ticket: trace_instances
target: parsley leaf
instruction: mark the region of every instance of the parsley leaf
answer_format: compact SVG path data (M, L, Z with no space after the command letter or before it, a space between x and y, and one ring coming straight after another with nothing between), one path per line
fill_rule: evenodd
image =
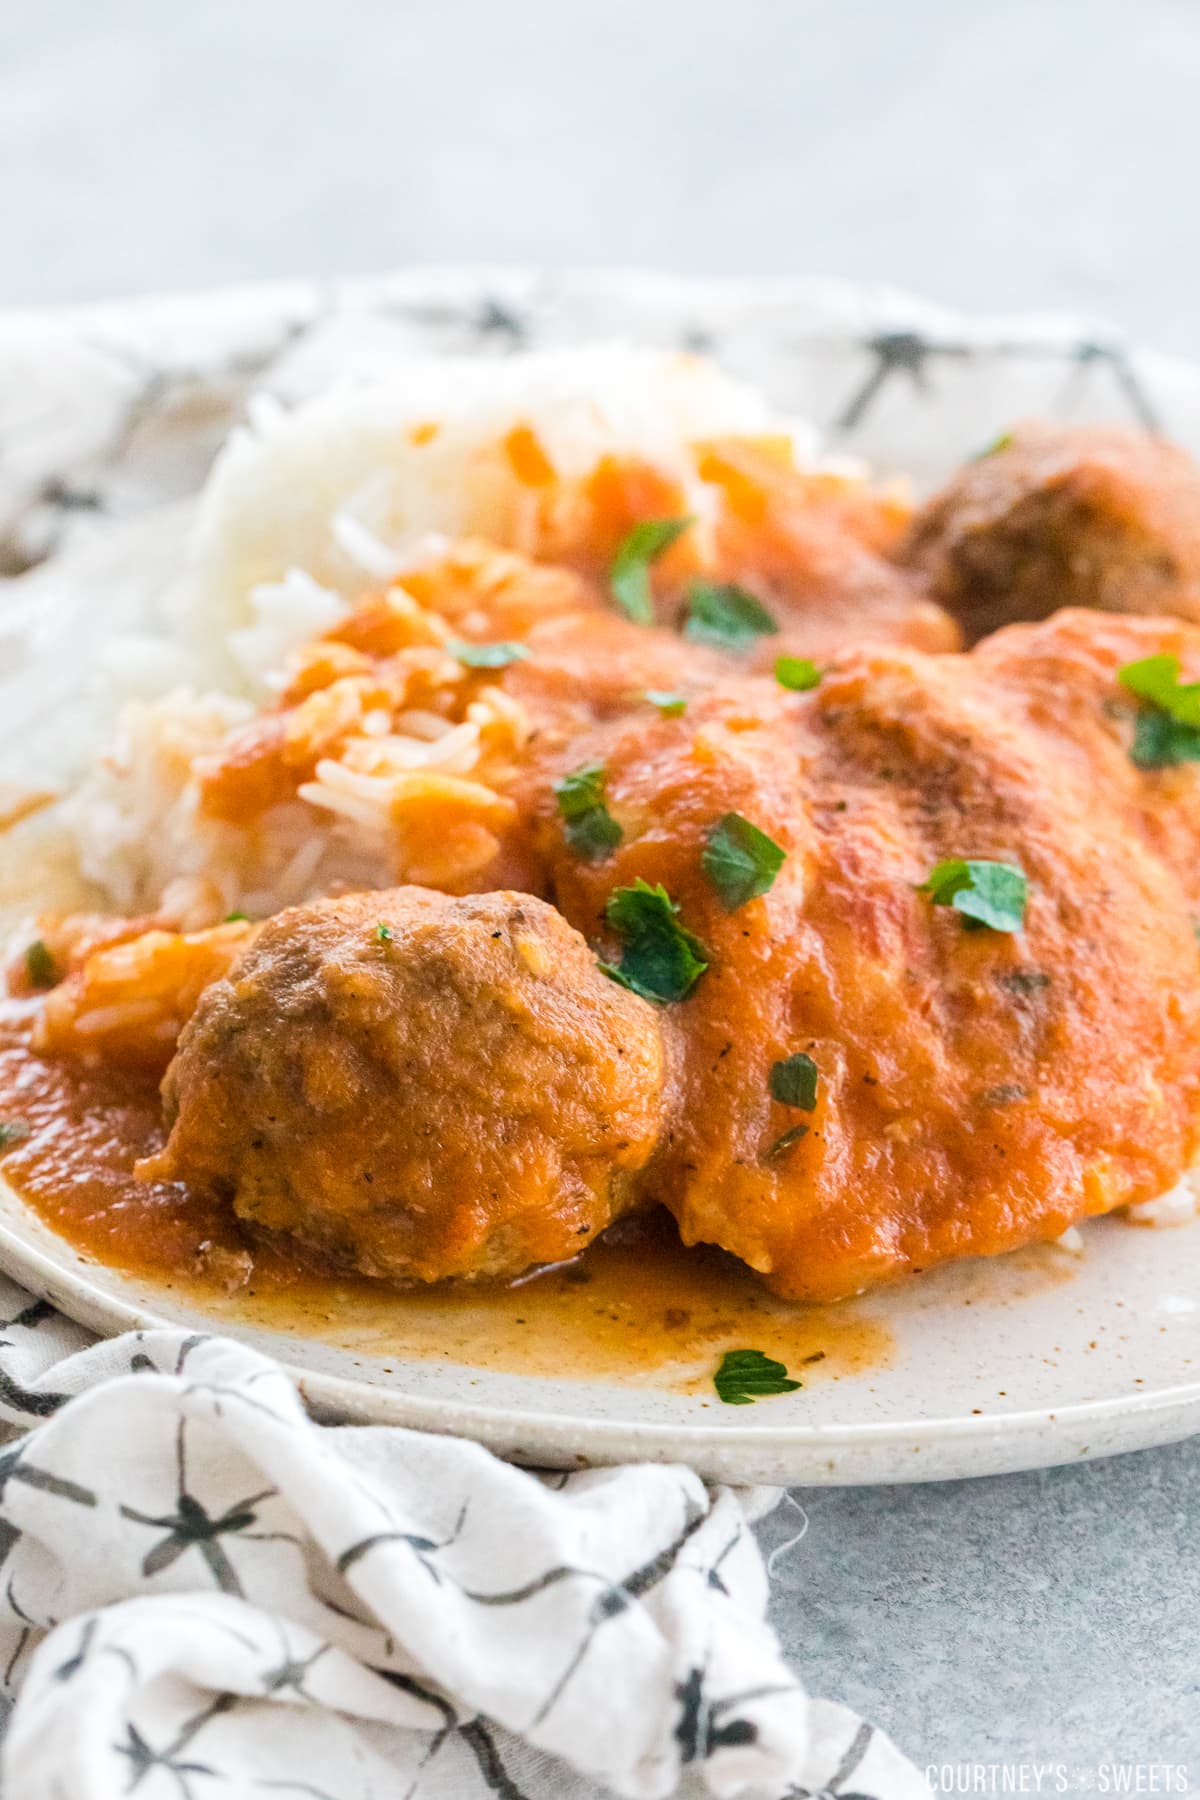
M530 652L527 646L519 642L507 641L476 643L453 639L446 646L447 651L466 667L480 669L500 669L529 658Z
M31 1128L28 1123L23 1120L11 1120L9 1121L0 1121L0 1152L26 1140L30 1136Z
M1179 657L1162 653L1127 664L1118 671L1118 681L1143 702L1130 749L1131 760L1144 770L1200 760L1200 683L1179 683Z
M796 1143L806 1136L810 1128L806 1123L800 1123L790 1128L778 1137L766 1153L767 1160L773 1160L782 1155Z
M382 943L391 943L394 938L394 931L390 924L382 920L377 923L375 935L378 941Z
M953 907L961 913L968 928L986 927L1003 932L1017 932L1022 928L1028 895L1028 883L1024 872L1016 865L984 860L947 859L937 864L918 891L928 894L933 905Z
M726 814L710 832L701 859L702 868L717 891L727 910L732 911L769 890L786 858L786 851L744 817L732 812Z
M1143 709L1137 717L1133 739L1129 751L1130 759L1143 770L1177 766L1186 762L1200 760L1200 729L1182 723L1162 712Z
M54 958L44 941L39 938L28 945L24 954L25 967L29 982L36 988L48 988L56 985L57 971Z
M603 761L593 761L577 768L554 783L554 791L564 823L564 834L571 848L584 860L598 860L611 852L623 839L622 827L608 810L604 800L606 772Z
M769 1090L772 1098L782 1104L808 1111L815 1109L819 1075L818 1065L808 1053L799 1052L773 1064L769 1076Z
M984 460L1009 448L1014 443L1014 437L1012 431L1006 431L1001 433L975 454L972 460Z
M610 590L617 603L633 622L647 626L654 622L654 607L649 575L650 565L674 543L694 521L689 517L644 520L635 525L618 547L610 570Z
M643 698L656 708L663 717L681 716L685 711L688 703L688 696L684 693L667 690L648 690L643 690Z
M225 916L223 923L244 922L248 922L248 915L243 911L235 910Z
M753 595L734 584L715 584L693 581L688 590L690 608L683 635L690 641L736 651L748 650L760 636L778 634L778 623Z
M819 686L823 673L810 659L789 656L781 656L776 659L774 667L775 678L782 687L791 691L807 691Z
M1200 726L1200 683L1179 683L1180 662L1176 655L1158 654L1124 665L1118 672L1118 679L1128 690L1183 723Z
M803 1385L788 1376L785 1365L768 1357L758 1349L741 1349L726 1352L713 1378L716 1392L723 1403L733 1405L750 1404L761 1398L796 1391Z
M677 921L679 909L661 885L651 885L639 877L633 885L615 890L610 896L605 910L608 922L625 946L619 967L601 963L602 972L642 997L659 1003L684 999L708 966L703 944Z

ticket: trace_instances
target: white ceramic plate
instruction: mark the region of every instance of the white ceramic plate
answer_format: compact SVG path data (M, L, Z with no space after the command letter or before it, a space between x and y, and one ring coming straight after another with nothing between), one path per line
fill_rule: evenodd
M51 719L23 707L19 669L0 680L0 780L69 749L68 721L84 716L80 682L112 617L89 600L102 573L110 581L134 541L145 568L170 566L183 513L218 439L256 387L291 398L339 372L415 350L503 349L612 334L704 346L828 429L833 443L928 479L1022 413L1162 420L1174 436L1200 449L1200 370L1132 351L1098 328L1064 320L963 320L890 293L801 284L706 284L623 277L549 281L513 274L416 274L335 291L294 288L0 320L0 432L22 455L0 463L0 569L32 564L32 573L0 590L0 627L32 615L61 665L65 710ZM1151 1446L1200 1430L1200 1224L1150 1232L1111 1219L1086 1227L1084 1256L1049 1248L939 1272L808 1321L808 1340L829 1353L803 1370L804 1389L748 1408L723 1408L705 1379L716 1358L616 1380L553 1372L514 1374L488 1364L488 1332L466 1314L431 1355L390 1356L404 1329L384 1298L366 1314L283 1319L244 1300L199 1305L183 1292L114 1273L78 1256L0 1183L0 1263L13 1277L100 1333L159 1323L233 1331L294 1368L312 1405L337 1416L464 1433L523 1461L560 1466L643 1458L687 1461L707 1476L749 1482L891 1482L999 1472ZM121 584L122 624L154 598L150 582Z
M300 1334L257 1321L246 1301L200 1307L183 1292L117 1274L77 1255L0 1183L0 1264L15 1278L80 1322L104 1334L163 1323L199 1330L229 1330L296 1370L308 1401L326 1415L465 1434L521 1461L555 1468L642 1459L686 1462L708 1477L745 1483L830 1484L941 1479L1055 1464L1168 1442L1200 1429L1200 1224L1150 1231L1107 1220L1088 1226L1083 1257L1049 1248L947 1269L831 1312L873 1332L880 1356L859 1373L839 1372L836 1354L808 1371L802 1391L742 1408L724 1407L712 1392L680 1393L648 1373L632 1384L507 1374L487 1367L487 1341L439 1357L403 1360L387 1355L386 1299L364 1320L303 1321Z

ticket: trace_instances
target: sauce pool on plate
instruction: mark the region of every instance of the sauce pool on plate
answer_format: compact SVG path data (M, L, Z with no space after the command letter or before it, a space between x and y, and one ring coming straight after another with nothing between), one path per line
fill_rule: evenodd
M38 1057L28 1047L32 1005L13 1001L0 1008L0 1123L14 1133L0 1161L2 1175L44 1222L86 1256L171 1288L201 1294L215 1324L236 1331L239 1322L329 1338L370 1355L443 1360L502 1372L711 1392L711 1374L726 1349L752 1346L781 1361L806 1384L863 1372L886 1362L891 1342L886 1327L855 1301L831 1307L796 1306L770 1296L750 1270L718 1250L682 1247L668 1215L654 1212L623 1223L569 1264L541 1271L513 1285L459 1284L406 1290L310 1265L273 1245L247 1244L228 1208L177 1183L139 1181L133 1173L134 1162L161 1146L163 1132L157 1086L152 1080Z

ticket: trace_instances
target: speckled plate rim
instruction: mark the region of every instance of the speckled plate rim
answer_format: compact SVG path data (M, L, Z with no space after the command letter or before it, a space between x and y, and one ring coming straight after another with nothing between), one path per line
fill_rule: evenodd
M1021 1471L1171 1443L1200 1430L1200 1380L1101 1400L980 1417L919 1418L870 1424L806 1426L732 1424L716 1428L588 1418L582 1398L579 1412L537 1411L416 1394L372 1381L314 1371L287 1350L286 1340L270 1345L317 1417L346 1424L386 1424L469 1437L508 1458L532 1466L561 1468L645 1461L688 1464L707 1479L749 1485L848 1485L941 1480ZM0 1178L0 1217L0 1267L34 1293L100 1336L156 1328L229 1329L148 1282L103 1267L82 1256L31 1213L12 1186ZM265 1349L262 1332L234 1333Z

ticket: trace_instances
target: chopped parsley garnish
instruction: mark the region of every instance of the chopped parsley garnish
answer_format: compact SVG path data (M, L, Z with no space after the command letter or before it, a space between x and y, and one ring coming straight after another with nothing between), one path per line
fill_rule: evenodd
M623 835L621 826L608 810L605 801L606 770L602 761L594 761L581 766L555 782L554 789L560 814L564 821L564 834L571 848L584 860L598 860L609 854L621 842Z
M1200 683L1179 683L1179 657L1162 653L1126 665L1118 671L1118 681L1142 701L1129 756L1137 766L1148 769L1166 767L1200 759Z
M28 1123L22 1120L12 1120L8 1121L0 1121L0 1152L25 1140L30 1136L31 1128Z
M610 590L617 603L633 622L647 626L654 622L654 606L649 574L650 565L674 543L694 521L689 517L644 520L635 525L618 547L610 571Z
M823 672L809 659L790 656L781 656L776 659L774 667L775 678L782 687L791 691L808 691L820 685Z
M244 922L248 922L248 915L243 911L235 910L226 915L223 921L225 923Z
M661 885L652 885L640 878L631 886L614 890L606 905L606 920L623 942L621 965L600 964L603 972L641 997L660 1003L684 1000L708 965L703 944L678 921L679 908Z
M375 934L378 941L382 943L391 943L394 938L394 931L390 924L382 920L377 923Z
M751 593L734 584L715 584L693 581L688 588L689 611L683 634L688 640L728 650L743 651L749 649L760 636L777 634L779 627L774 618Z
M688 703L688 696L684 693L667 690L644 690L643 697L658 710L661 715L667 717L681 716L685 711Z
M530 652L526 645L513 641L505 641L474 643L454 639L446 645L447 651L466 667L481 669L500 669L529 658Z
M1138 715L1129 754L1132 761L1140 768L1149 769L1177 766L1183 763L1200 760L1200 729L1180 722L1163 712L1144 709Z
M741 1349L726 1352L713 1378L716 1392L722 1403L733 1405L750 1404L761 1398L792 1392L801 1388L802 1383L788 1376L785 1365L768 1357L758 1349Z
M43 940L37 939L27 946L24 957L26 973L31 985L37 988L48 988L54 986L57 978L57 971L54 957Z
M968 928L987 927L1000 932L1017 932L1022 928L1028 895L1028 883L1024 872L1016 865L984 860L947 859L936 865L918 891L927 894L934 905L953 907L961 913Z
M1014 440L1012 431L1006 431L1001 433L974 455L973 460L983 460L1010 447Z
M755 825L737 813L727 813L710 832L701 859L702 868L717 891L727 910L733 911L770 889L786 858L786 852Z
M815 1109L819 1076L818 1066L811 1056L802 1051L772 1064L768 1083L771 1097L779 1103L811 1112Z
M789 1149L807 1135L810 1127L805 1123L801 1123L792 1127L779 1136L771 1146L767 1153L767 1160L773 1160L784 1154Z

